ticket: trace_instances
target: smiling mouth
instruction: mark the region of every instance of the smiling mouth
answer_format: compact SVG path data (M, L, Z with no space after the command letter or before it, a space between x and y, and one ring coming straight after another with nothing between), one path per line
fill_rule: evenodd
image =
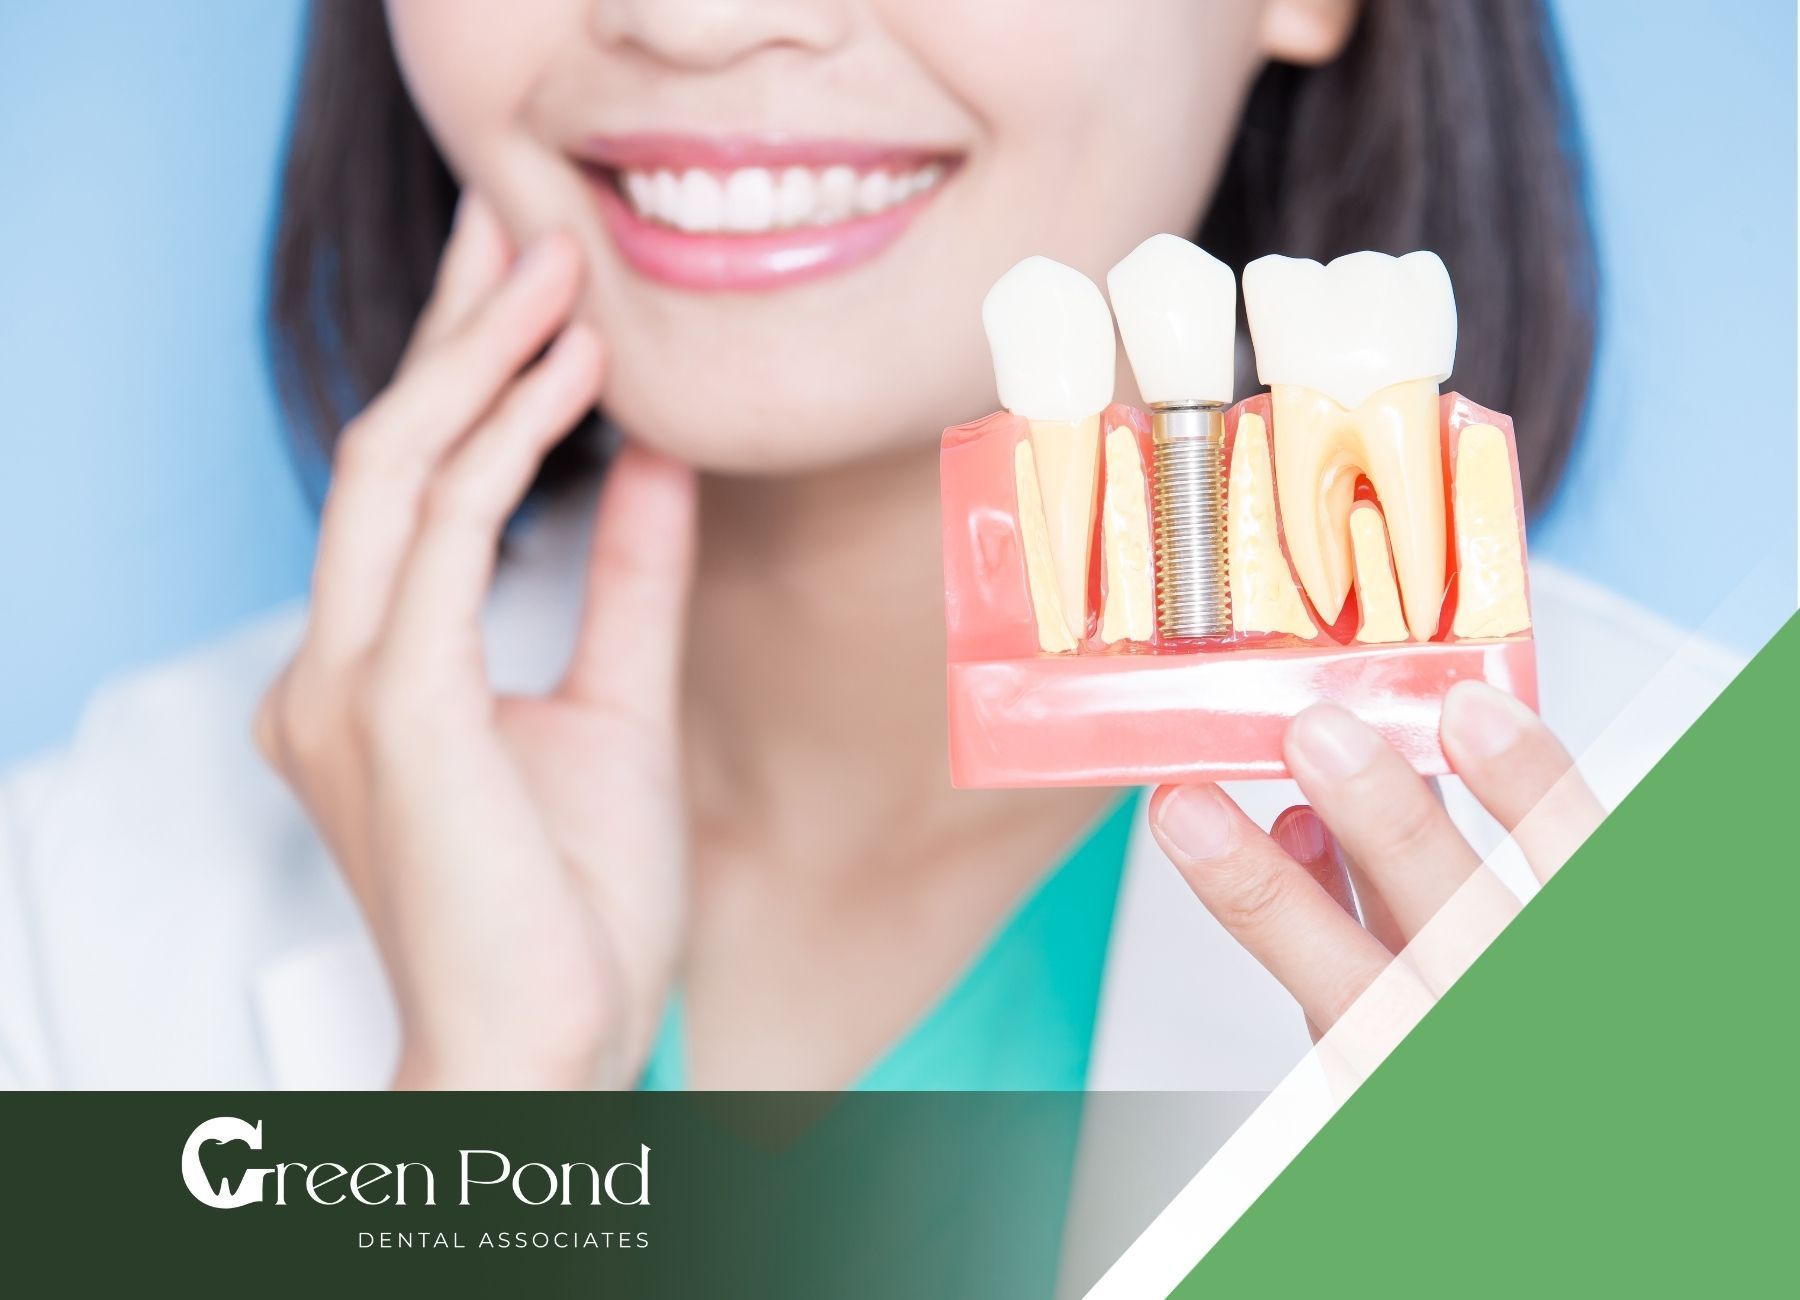
M638 217L682 232L757 234L809 226L825 226L886 211L935 188L945 178L945 167L935 160L911 171L880 169L861 171L843 164L822 168L791 166L779 170L762 167L743 167L724 174L694 167L684 171L627 169L612 171L611 179Z
M961 159L950 152L773 137L630 136L587 141L577 160L590 177L608 228L627 263L651 278L688 289L765 289L842 270L871 259L895 241L944 187Z

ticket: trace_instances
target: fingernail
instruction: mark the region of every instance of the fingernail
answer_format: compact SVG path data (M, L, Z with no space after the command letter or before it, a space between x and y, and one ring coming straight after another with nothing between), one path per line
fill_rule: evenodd
M1349 915L1356 917L1357 911L1347 871L1343 862L1334 850L1328 833L1322 821L1310 806L1300 805L1284 811L1273 826L1272 835L1283 851L1291 858Z
M1273 837L1286 854L1300 864L1310 864L1322 859L1326 852L1326 840L1322 821L1310 809L1300 808L1284 813L1278 820L1273 831Z
M1236 839L1235 813L1215 786L1208 785L1175 787L1164 799L1157 811L1157 821L1166 838L1190 857L1204 859L1220 857L1230 851Z
M1353 776L1363 771L1374 761L1382 746L1380 735L1337 705L1319 704L1309 708L1296 719L1289 732L1289 743L1303 760L1322 776L1341 779Z
M1461 748L1478 757L1487 758L1495 757L1514 747L1523 737L1527 727L1535 723L1535 715L1515 697L1483 681L1467 680L1453 686L1445 697L1441 727L1444 735Z

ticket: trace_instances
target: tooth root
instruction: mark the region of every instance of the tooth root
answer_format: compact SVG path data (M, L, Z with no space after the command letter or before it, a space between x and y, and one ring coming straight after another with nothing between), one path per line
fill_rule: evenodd
M1054 568L1064 622L1071 638L1077 642L1085 636L1091 552L1093 546L1097 492L1100 419L1098 415L1075 421L1033 420L1029 425L1050 555Z
M1438 416L1438 389L1435 382L1415 381L1380 390L1355 412L1363 449L1363 465L1381 505L1408 626L1415 640L1428 641L1436 634L1446 585L1446 531L1443 459Z
M1408 640L1408 626L1403 614L1382 512L1372 504L1365 501L1352 506L1349 523L1359 611L1359 626L1354 640L1364 643L1392 643Z
M1451 632L1458 637L1500 637L1528 629L1531 624L1526 598L1524 564L1512 465L1504 435L1493 425L1478 424L1465 427L1458 437L1453 484L1454 504L1453 519L1458 571L1457 600Z
M1356 472L1353 431L1345 427L1342 409L1328 397L1310 390L1283 385L1271 389L1271 410L1275 433L1275 482L1285 540L1297 576L1315 610L1328 625L1336 622L1349 592L1352 571L1347 524L1355 490Z
M1015 450L1015 481L1017 510L1023 547L1027 581L1040 648L1048 652L1069 652L1077 648L1064 619L1039 486L1038 473L1031 444L1020 440Z
M1101 640L1108 645L1123 641L1150 642L1155 620L1146 480L1136 433L1121 425L1108 432L1105 443L1105 483L1102 508L1103 572L1105 587L1100 630Z
M1392 385L1375 393L1361 406L1347 411L1322 393L1281 384L1272 389L1277 487L1289 552L1304 589L1322 619L1335 623L1347 596L1352 572L1349 525L1357 474L1367 475L1381 504L1406 621L1414 639L1429 641L1437 629L1445 585L1446 528L1437 385L1423 380Z
M1281 547L1267 433L1263 419L1252 412L1239 417L1232 454L1228 490L1227 560L1230 582L1233 629L1244 632L1283 632L1306 638L1317 636L1317 628L1303 604Z

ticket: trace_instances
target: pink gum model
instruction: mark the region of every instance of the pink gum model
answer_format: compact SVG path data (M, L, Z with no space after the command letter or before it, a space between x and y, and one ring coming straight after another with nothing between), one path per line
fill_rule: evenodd
M1073 654L1046 653L1039 649L1015 500L1014 446L1027 435L1025 420L1005 412L944 431L941 452L951 774L957 787L1095 786L1285 777L1281 745L1288 722L1312 702L1333 700L1376 728L1421 774L1449 771L1437 737L1443 696L1460 679L1486 680L1536 708L1536 661L1529 631L1494 639L1459 639L1449 633L1458 595L1454 530L1448 529L1448 583L1437 633L1431 642L1356 644L1354 597L1335 626L1310 639L1278 634L1234 634L1225 640L1103 644L1092 611L1101 608L1101 567L1096 527L1087 634ZM1510 418L1450 393L1439 398L1449 519L1459 432L1471 424L1493 424L1505 435L1518 503L1517 457ZM1116 403L1103 414L1103 430L1126 424L1137 432L1147 475L1153 462L1146 414ZM1243 413L1271 417L1266 393L1240 402L1226 414L1227 454Z

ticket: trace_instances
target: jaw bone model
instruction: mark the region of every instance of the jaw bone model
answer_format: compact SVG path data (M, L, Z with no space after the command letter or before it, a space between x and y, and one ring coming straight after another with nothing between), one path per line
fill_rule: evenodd
M952 780L960 787L1117 784L1285 776L1281 742L1289 720L1313 701L1331 698L1372 724L1423 774L1449 770L1436 738L1443 694L1455 680L1484 679L1532 704L1536 691L1515 449L1508 418L1438 389L1455 355L1455 309L1446 274L1434 255L1355 254L1327 265L1274 257L1248 267L1243 288L1260 370L1272 389L1223 411L1223 532L1230 599L1228 633L1198 640L1158 627L1157 608L1172 577L1160 543L1170 483L1159 481L1153 413L1111 402L1113 333L1096 288L1075 270L1030 258L997 284L983 308L1005 412L945 431L941 457ZM1108 277L1123 337L1145 399L1159 409L1211 408L1229 399L1229 297L1213 282L1212 259L1168 235L1149 240Z

